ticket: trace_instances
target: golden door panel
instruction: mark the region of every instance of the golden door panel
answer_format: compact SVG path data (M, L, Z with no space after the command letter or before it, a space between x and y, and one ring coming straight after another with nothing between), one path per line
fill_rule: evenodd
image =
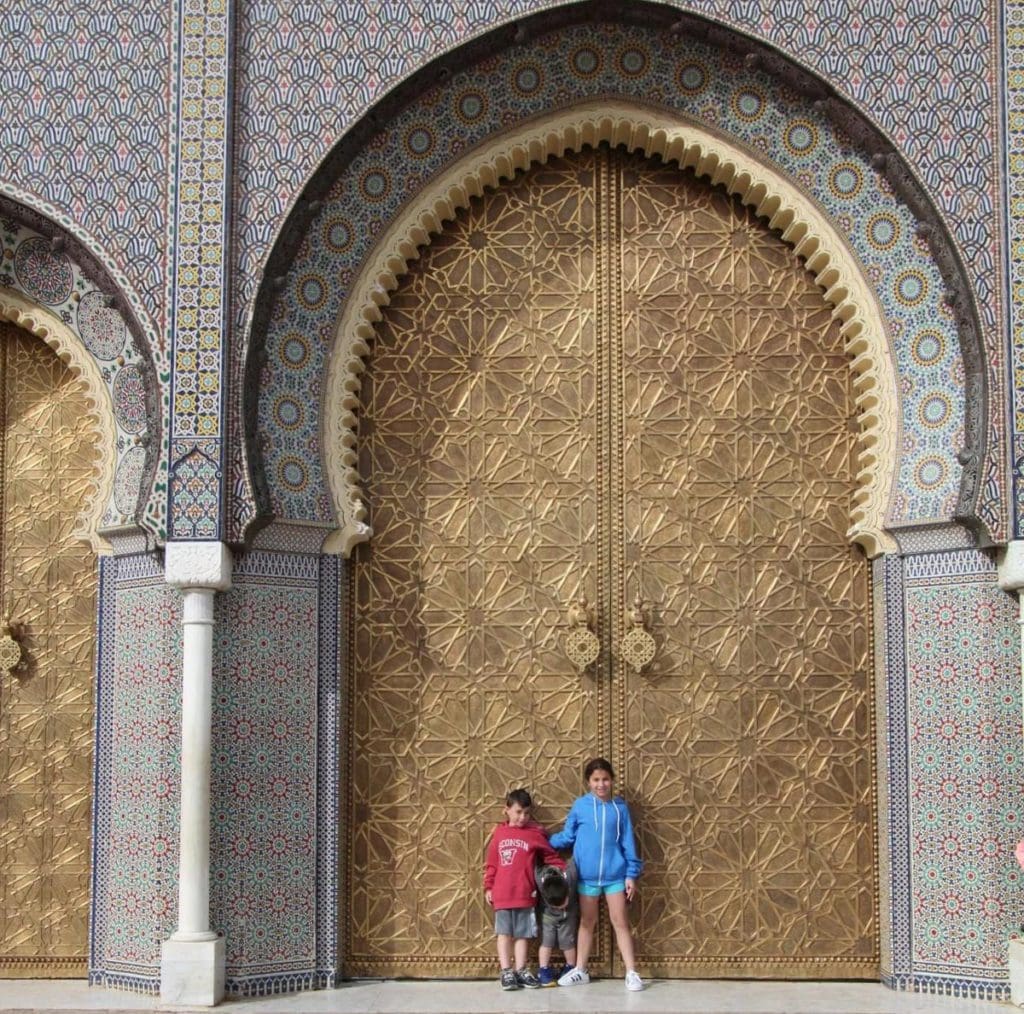
M425 252L385 313L364 390L360 472L369 482L375 537L353 564L350 603L351 749L346 970L350 974L493 974L491 919L479 901L482 852L506 788L525 783L541 798L543 819L558 821L580 786L580 763L590 753L610 754L637 819L647 869L633 917L644 969L661 976L877 977L867 567L843 535L854 487L853 407L846 356L822 296L787 246L729 198L671 167L604 150L548 163L482 199ZM595 603L603 655L583 677L573 674L559 640L567 603L582 590ZM620 661L626 611L638 593L644 598L659 652L640 676ZM592 968L615 971L606 925Z
M598 505L595 418L595 359L592 158L552 164L478 202L429 247L395 294L380 327L363 389L360 450L375 535L356 555L351 568L349 845L343 955L348 975L489 975L493 964L491 922L481 886L484 849L510 786L532 789L545 819L559 819L576 788L580 744L596 741L605 707L600 688L567 671L559 640L566 609L585 584L596 595Z
M87 493L95 459L84 387L41 340L9 324L0 324L0 384L3 433L0 599L3 614L11 617L23 650L24 666L0 684L0 977L84 976L87 951L93 707L92 686L96 582L96 562L90 547L71 538L75 520Z
M638 593L652 608L659 653L639 677L616 659L612 681L615 742L649 864L635 918L642 964L651 974L683 976L878 977L868 569L861 554L845 540L855 475L855 401L842 339L818 288L789 248L737 202L672 167L624 157L614 207L620 216L622 328L609 339L621 343L621 398L613 409L621 436L623 477L611 546L616 598L609 606L615 644L622 635L624 610Z

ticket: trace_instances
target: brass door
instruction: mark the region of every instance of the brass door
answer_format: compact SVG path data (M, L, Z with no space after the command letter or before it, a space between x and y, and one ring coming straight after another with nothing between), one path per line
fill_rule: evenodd
M12 620L23 651L23 669L0 677L0 977L85 976L88 939L89 863L93 712L92 689L96 564L91 548L71 537L76 516L82 508L94 462L84 387L41 340L9 324L0 323L0 402L2 511L0 515L0 607Z
M821 294L787 246L725 195L671 166L603 149L552 161L478 201L423 253L384 314L365 384L359 445L376 535L352 563L349 601L348 854L342 910L344 968L351 975L491 975L494 965L490 918L480 899L483 849L508 787L529 786L545 822L557 824L580 787L582 760L598 752L611 758L635 816L647 868L633 916L642 967L651 976L878 977L867 568L844 534L854 487L854 403L842 342ZM603 654L583 676L573 673L562 648L567 605L582 591L594 605ZM640 595L659 646L653 664L637 675L620 658L628 605ZM591 968L604 974L618 970L605 927Z

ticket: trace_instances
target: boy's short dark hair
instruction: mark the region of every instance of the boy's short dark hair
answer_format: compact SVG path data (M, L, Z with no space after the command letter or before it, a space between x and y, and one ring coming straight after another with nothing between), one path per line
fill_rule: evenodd
M542 900L547 904L556 907L562 906L568 898L569 891L567 879L563 871L554 866L544 866L539 873L539 889Z
M532 808L532 799L529 792L524 788L520 788L509 791L506 797L505 804L507 807L518 804L521 808L526 809Z
M584 769L584 780L588 780L595 771L602 770L607 771L611 779L615 779L614 771L610 762L601 757L595 757L588 761Z

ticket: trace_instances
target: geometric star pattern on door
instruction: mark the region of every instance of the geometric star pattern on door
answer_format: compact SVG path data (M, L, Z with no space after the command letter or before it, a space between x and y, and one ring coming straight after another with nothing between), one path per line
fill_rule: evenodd
M543 820L558 819L580 786L580 761L592 753L610 752L636 818L647 867L634 917L644 967L663 975L877 976L867 567L844 533L853 487L856 422L849 365L827 304L796 256L747 210L677 168L612 151L588 152L542 165L473 203L423 253L386 307L362 389L359 453L375 535L352 566L348 903L341 912L350 974L490 974L490 917L480 901L480 858L506 790L524 783L538 795ZM567 607L583 592L595 605L602 656L581 677L562 650ZM618 650L636 594L648 605L658 653L644 674L630 673ZM610 939L604 932L593 965L611 971Z
M0 591L3 616L9 615L23 652L23 667L4 679L0 694L0 865L0 976L82 976L85 970L89 892L89 826L92 780L92 684L96 565L90 546L73 538L75 523L93 481L95 453L85 387L40 339L5 323L0 329L3 434L2 580Z

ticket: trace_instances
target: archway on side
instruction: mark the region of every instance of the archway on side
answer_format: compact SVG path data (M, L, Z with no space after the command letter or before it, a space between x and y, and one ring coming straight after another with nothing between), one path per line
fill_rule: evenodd
M163 371L163 350L152 321L112 260L72 223L63 223L54 208L39 207L31 195L21 194L18 200L0 194L0 209L10 226L2 241L6 268L0 275L0 318L15 321L48 343L89 386L92 417L102 440L97 483L104 490L102 499L89 497L90 517L82 517L80 529L99 551L134 552L152 548L166 537L166 455L162 450L162 403L157 375Z
M858 486L858 398L839 319L800 256L739 201L678 166L622 150L582 145L583 152L556 156L462 206L388 295L360 389L358 458L347 462L363 480L375 538L355 551L350 570L347 861L341 913L345 972L356 975L490 975L492 944L478 884L480 859L506 790L522 783L535 792L544 821L558 824L578 786L584 756L610 754L637 819L649 868L636 918L643 965L655 976L878 977L870 610L867 565L845 533ZM603 648L594 668L574 673L562 647L566 608L584 594ZM630 670L621 647L636 597L659 646L653 663L640 673ZM594 966L617 972L606 932Z

